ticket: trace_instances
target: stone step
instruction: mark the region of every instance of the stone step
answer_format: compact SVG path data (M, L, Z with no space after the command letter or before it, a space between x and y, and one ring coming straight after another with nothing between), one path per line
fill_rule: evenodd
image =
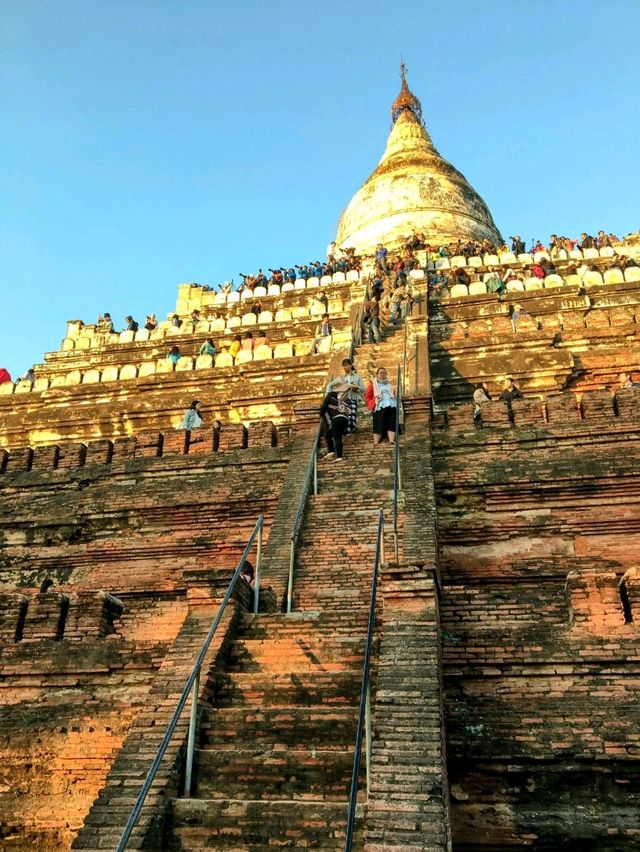
M327 706L358 704L361 678L356 672L326 672L317 671L291 674L270 674L266 676L259 673L221 673L216 675L214 689L215 703L217 707L224 703L238 702L237 706L292 705L299 706L320 705Z
M352 773L354 745L340 749L326 749L307 747L272 749L257 743L253 748L228 751L197 749L195 755L195 796L202 798L245 798L333 801L347 801Z
M352 618L346 619L343 614L316 610L309 610L304 612L295 611L289 614L283 613L267 613L256 616L250 613L243 613L239 636L247 639L278 640L284 637L302 638L311 635L317 640L330 639L363 635L363 628L366 632L367 614L353 613Z
M357 715L357 706L279 706L271 704L260 708L232 707L213 709L204 714L200 726L203 748L214 747L221 750L234 750L248 738L261 746L267 743L289 747L299 745L332 748L355 742Z
M329 850L335 851L343 849L347 815L347 802L294 801L232 800L175 799L171 802L170 813L173 834L165 852L193 852L204 849L224 849L233 852L254 852L275 848ZM353 851L358 852L364 848L357 821Z

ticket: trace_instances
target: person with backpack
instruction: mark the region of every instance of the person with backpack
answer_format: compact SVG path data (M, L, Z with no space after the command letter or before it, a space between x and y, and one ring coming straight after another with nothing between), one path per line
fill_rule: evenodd
M320 411L321 417L324 423L326 440L328 452L325 458L337 461L342 461L343 447L343 438L348 429L350 408L348 403L349 385L344 382L332 388L325 396Z

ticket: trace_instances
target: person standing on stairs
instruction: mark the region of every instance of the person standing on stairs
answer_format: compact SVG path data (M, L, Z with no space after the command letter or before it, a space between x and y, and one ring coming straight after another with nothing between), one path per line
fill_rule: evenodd
M350 358L345 358L341 363L344 372L343 376L330 381L326 389L326 394L338 385L345 384L348 386L347 403L349 409L348 416L349 420L347 432L352 433L356 432L356 427L358 403L364 399L365 387L363 379L357 372Z
M393 386L384 367L379 367L374 378L366 389L365 398L367 405L373 416L373 445L379 445L385 432L390 444L394 446L396 439L396 410L398 404Z
M343 436L348 431L349 415L349 407L347 401L350 388L348 384L341 382L327 393L323 402L320 412L325 428L325 436L327 444L328 452L325 458L337 461L342 461L343 447Z

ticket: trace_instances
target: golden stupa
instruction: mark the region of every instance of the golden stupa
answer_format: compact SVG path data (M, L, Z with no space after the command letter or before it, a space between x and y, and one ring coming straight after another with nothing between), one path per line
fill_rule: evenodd
M359 254L368 254L374 251L376 244L381 243L388 247L397 246L414 231L424 234L428 242L435 246L452 241L489 238L496 243L502 239L487 206L461 173L440 156L423 124L421 103L408 87L405 66L401 64L401 92L392 105L393 126L383 155L377 167L354 196L340 218L336 240L341 247L354 247Z

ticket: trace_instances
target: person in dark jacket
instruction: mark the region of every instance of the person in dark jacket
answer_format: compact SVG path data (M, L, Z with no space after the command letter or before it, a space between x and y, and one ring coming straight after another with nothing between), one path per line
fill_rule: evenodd
M520 400L524 398L523 394L517 386L513 378L508 378L504 387L504 388L499 397L500 400L510 403L514 400Z
M321 408L320 413L325 425L325 435L328 451L325 458L337 461L342 461L343 447L343 436L347 432L349 424L349 406L348 402L349 386L345 383L335 387L326 395Z

